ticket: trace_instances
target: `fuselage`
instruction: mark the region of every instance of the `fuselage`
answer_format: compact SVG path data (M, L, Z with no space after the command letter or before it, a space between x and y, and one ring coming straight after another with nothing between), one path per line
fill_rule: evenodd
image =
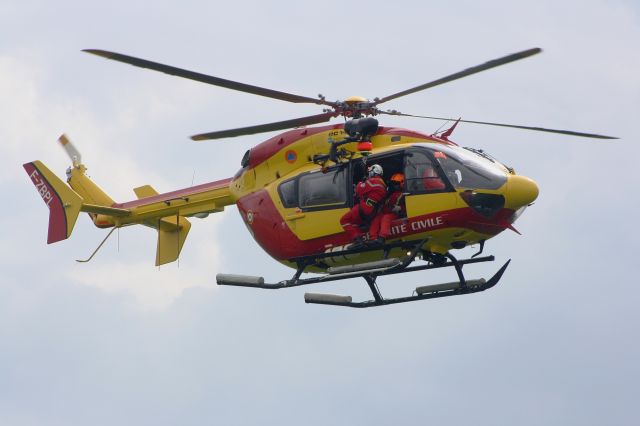
M85 173L86 167L77 161L67 170L67 182L71 190L40 162L26 163L25 168L50 209L54 193L61 200L50 223L50 229L63 229L48 240L54 242L69 237L79 211L88 213L97 227L119 227L140 224L156 229L158 233L156 265L176 261L191 226L188 217L203 218L235 203L248 229L265 251L280 262L291 265L299 258L340 251L352 241L340 224L340 218L354 206L354 186L365 177L367 166L378 164L383 168L385 181L398 172L404 175L404 205L406 213L392 222L388 242L403 241L389 255L396 257L402 256L400 245L420 243L423 251L442 254L488 239L509 228L525 207L534 201L539 192L536 184L478 150L461 147L445 138L397 128L377 127L377 121L369 142L349 142L342 125L304 128L285 132L254 147L243 156L240 169L234 177L161 194L148 185L133 189L139 199L118 204L96 185ZM316 271L335 265L360 263L381 258L384 253L380 250L357 254L347 258L339 255L328 257L314 267Z
M313 162L314 157L328 153L331 141L344 139L342 124L293 130L274 137L248 151L242 162L243 166L230 183L230 190L245 223L254 238L268 254L287 265L289 259L342 249L349 241L340 224L340 218L353 204L353 187L362 176L362 163L383 165L387 180L393 173L404 173L405 180L406 217L393 221L391 240L427 240L423 249L438 253L443 253L488 239L509 228L524 208L538 197L538 188L532 180L521 176L480 151L463 148L448 140L404 129L381 127L371 139L373 150L365 159L356 149L356 143L345 145L346 149L355 153L351 159L324 169ZM336 264L379 258L382 254L373 252L355 259L331 258L329 263Z

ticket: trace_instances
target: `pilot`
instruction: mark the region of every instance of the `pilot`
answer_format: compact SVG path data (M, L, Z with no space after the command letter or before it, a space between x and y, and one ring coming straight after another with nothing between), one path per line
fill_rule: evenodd
M445 189L445 185L438 175L434 167L430 165L426 167L426 168L423 174L423 180L424 188L429 191L434 190L432 191Z
M371 243L384 244L385 240L391 235L391 222L396 219L402 216L406 216L406 210L404 200L404 186L405 178L402 173L396 173L390 177L388 195L383 205L381 210L372 221L369 232L369 239Z
M367 179L357 184L355 188L355 204L352 209L342 216L340 223L353 242L351 249L363 245L364 241L363 235L359 228L363 224L369 223L376 215L387 195L387 187L383 177L383 168L377 164L373 164L368 169L368 175Z

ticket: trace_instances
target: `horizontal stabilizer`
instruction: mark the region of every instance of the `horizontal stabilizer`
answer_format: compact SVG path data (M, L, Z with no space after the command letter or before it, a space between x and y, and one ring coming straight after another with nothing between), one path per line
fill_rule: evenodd
M131 214L130 210L97 205L93 204L83 204L81 210L81 211L89 213L100 214L112 216L121 217L127 216Z

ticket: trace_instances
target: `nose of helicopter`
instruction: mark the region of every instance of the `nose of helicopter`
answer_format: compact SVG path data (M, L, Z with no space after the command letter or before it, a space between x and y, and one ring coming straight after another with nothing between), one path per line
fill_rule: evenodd
M505 207L516 209L531 204L538 197L539 191L537 184L531 179L524 176L514 175L510 175L507 183L506 200Z

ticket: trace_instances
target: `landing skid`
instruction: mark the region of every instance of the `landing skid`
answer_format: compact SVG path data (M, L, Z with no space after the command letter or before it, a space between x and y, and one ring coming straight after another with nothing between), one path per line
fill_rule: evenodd
M460 295L484 291L496 285L509 265L510 259L488 280L482 279L466 280L462 268L467 264L494 261L494 256L477 257L459 260L449 253L424 265L410 266L415 260L426 240L414 244L398 242L378 247L360 248L291 259L298 267L292 279L266 284L263 277L225 274L216 274L217 285L224 285L268 289L278 289L360 277L365 280L373 296L373 301L353 302L351 296L344 296L329 294L305 293L305 303L363 308L409 302L420 300ZM452 267L456 270L458 281L417 287L412 296L397 298L383 298L376 283L378 276L382 276L447 267ZM301 279L300 277L309 266L323 264L323 259L372 251L384 250L385 259L366 263L327 268L328 274L320 277ZM410 250L401 258L387 258L392 248L404 248Z

